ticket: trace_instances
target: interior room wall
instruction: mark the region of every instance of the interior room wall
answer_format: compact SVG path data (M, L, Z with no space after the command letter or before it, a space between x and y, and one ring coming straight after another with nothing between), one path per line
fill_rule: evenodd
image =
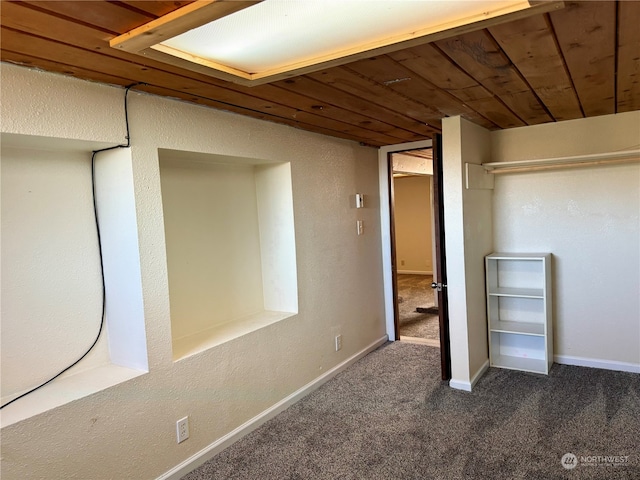
M431 193L430 176L407 176L394 178L394 216L397 264L399 273L432 274L433 269L431 240L432 236L432 219L430 197Z
M640 163L630 163L579 168L496 175L493 208L495 250L511 252L549 252L553 254L554 351L557 362L640 372L640 235ZM526 160L618 151L638 147L640 143L640 111L491 132L493 161Z
M91 167L86 155L79 152L11 148L3 145L1 162L2 184L2 290L2 319L12 318L19 321L2 321L2 397L26 390L34 383L42 382L75 360L88 347L86 339L94 339L100 322L101 304L100 270L91 199ZM105 335L80 368L86 370L109 363L108 346Z
M443 118L443 160L446 260L451 353L452 387L470 391L474 383L488 366L487 327L484 270L484 256L492 252L493 246L492 217L492 190L466 189L465 184L465 163L481 164L491 159L491 147L489 131L460 117Z
M2 404L57 374L85 353L101 329L103 333L92 350L74 370L62 374L49 388L37 390L20 401L20 406L3 409L0 419L3 427L140 375L148 369L143 313L137 232L130 151L123 149L109 150L96 159L95 169L100 181L96 186L96 196L100 209L104 286L107 293L104 324L101 317L103 305L100 261L91 194L91 155L86 152L104 146L99 143L2 133L2 283Z
M2 478L155 478L218 442L233 431L356 354L385 339L377 150L348 142L169 99L133 92L129 96L133 173L149 373L2 429ZM170 312L158 148L262 159L271 162L290 162L297 252L298 314L201 353L176 362L172 359ZM8 65L1 66L2 131L47 137L74 138L118 144L124 141L123 89ZM176 420L189 415L190 439L176 444ZM351 199L356 192L364 194L367 200L364 209L356 209ZM334 336L342 334L343 349L335 353ZM364 222L364 236L356 235L356 219ZM45 267L58 268L60 262L44 259Z

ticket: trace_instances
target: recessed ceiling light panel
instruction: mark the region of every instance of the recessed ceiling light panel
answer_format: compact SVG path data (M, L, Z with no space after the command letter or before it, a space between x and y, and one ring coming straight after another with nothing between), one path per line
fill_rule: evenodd
M429 25L439 26L454 23L457 19L478 16L487 11L494 11L514 3L502 0L482 1L398 0L266 0L252 7L245 9L162 42L162 44L219 63L253 74L258 74L302 63L309 59L327 58L344 51L350 52L376 44L391 42L395 39L423 29Z
M531 2L524 0L307 0L222 1L202 0L172 12L173 18L161 18L111 41L112 46L184 66L191 69L229 80L247 84L263 83L425 43L513 19L562 7L562 2Z

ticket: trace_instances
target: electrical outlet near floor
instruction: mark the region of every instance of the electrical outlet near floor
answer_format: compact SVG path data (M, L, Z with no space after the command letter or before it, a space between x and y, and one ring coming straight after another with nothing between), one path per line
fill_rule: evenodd
M181 443L189 438L189 417L187 416L177 421L176 425L177 427L177 443Z
M342 335L337 335L335 338L335 350L336 352L342 349Z

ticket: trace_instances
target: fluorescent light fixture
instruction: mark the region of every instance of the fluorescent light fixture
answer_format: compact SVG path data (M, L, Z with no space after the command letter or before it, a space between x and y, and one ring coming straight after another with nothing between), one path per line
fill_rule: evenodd
M281 0L244 1L200 0L111 40L112 47L143 55L215 77L247 85L266 83L433 41L523 17L564 7L563 3L555 1L499 0Z

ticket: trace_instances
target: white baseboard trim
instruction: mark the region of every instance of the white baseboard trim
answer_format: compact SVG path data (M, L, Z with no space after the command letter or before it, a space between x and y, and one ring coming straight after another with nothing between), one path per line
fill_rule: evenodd
M451 388L464 391L471 392L472 388L471 382L453 379L452 378L449 382L450 389Z
M640 373L640 364L631 363L607 360L588 358L563 355L554 355L554 362L560 364L579 366L602 369L635 373Z
M425 275L433 275L433 272L431 271L426 271L406 270L398 270L397 273L400 274L406 274Z
M449 382L449 386L452 388L465 391L470 392L477 382L488 369L489 367L489 361L488 358L473 376L470 381L462 380L451 379Z
M160 476L155 480L178 480L248 434L298 401L315 390L352 364L388 341L389 336L385 335L350 357L291 394L272 406L217 440Z

